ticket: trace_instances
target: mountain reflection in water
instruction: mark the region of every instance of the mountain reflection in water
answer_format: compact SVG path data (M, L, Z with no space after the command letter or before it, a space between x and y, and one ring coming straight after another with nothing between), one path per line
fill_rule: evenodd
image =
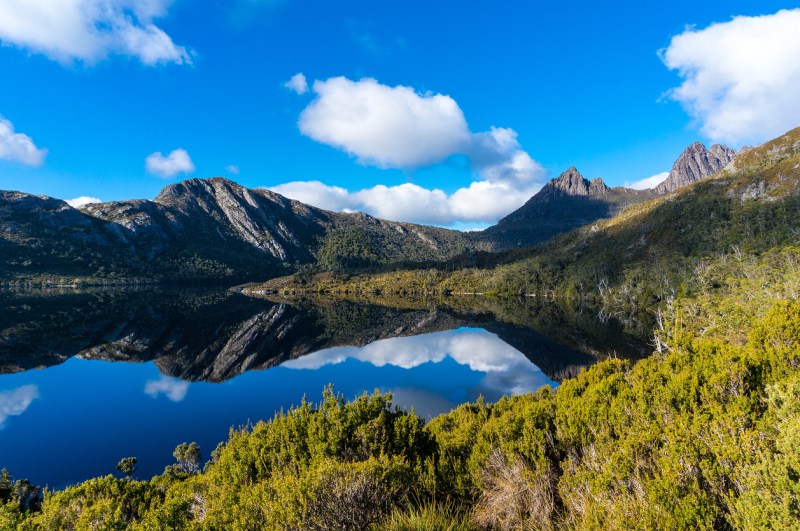
M489 401L555 384L606 354L637 355L646 350L646 343L624 331L619 323L598 321L594 311L579 312L550 305L520 305L474 300L474 307L407 303L404 308L333 300L289 302L253 299L221 290L147 290L76 293L0 293L0 467L7 467L13 475L56 487L111 472L121 456L137 456L140 478L159 473L171 460L172 449L182 441L197 440L206 454L227 437L229 428L272 417L275 412L299 403L302 397L317 401L324 386L331 384L348 399L376 389L393 392L396 403L428 418L483 395Z

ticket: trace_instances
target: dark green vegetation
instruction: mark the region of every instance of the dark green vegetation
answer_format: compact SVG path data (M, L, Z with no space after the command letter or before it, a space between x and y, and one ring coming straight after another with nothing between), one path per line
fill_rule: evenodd
M0 508L0 526L28 529L380 529L572 528L577 529L787 529L797 527L800 514L800 303L778 303L748 328L748 341L742 345L702 337L679 315L670 325L661 352L636 363L611 359L597 364L556 389L502 400L495 404L466 404L426 424L414 414L393 408L389 396L374 394L346 403L328 390L318 405L307 403L252 427L233 431L200 473L199 449L187 443L175 450L178 463L147 482L105 476L44 496L40 506L25 506L22 498L5 488L5 502Z

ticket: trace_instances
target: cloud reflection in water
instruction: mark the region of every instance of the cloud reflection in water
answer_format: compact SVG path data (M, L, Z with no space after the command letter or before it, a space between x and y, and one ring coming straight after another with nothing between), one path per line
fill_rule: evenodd
M407 369L412 369L427 363L440 363L448 357L457 363L484 374L478 386L470 392L472 398L480 394L493 401L503 395L514 395L533 391L545 385L557 385L549 379L523 354L491 333L480 329L459 329L409 337L400 337L377 341L362 347L336 347L323 350L286 362L282 366L291 369L317 370L325 366L341 363L350 358L380 367L390 365ZM427 404L437 403L435 410L448 410L444 403L455 406L443 397L432 394L427 390L422 397L420 389L404 388L393 390L398 404L423 402Z
M161 394L165 395L171 402L180 402L186 397L190 383L166 376L162 376L156 380L149 380L146 382L144 392L153 398L157 398Z
M8 391L0 392L0 429L3 428L8 417L21 415L30 405L36 399L40 397L37 385L25 385Z

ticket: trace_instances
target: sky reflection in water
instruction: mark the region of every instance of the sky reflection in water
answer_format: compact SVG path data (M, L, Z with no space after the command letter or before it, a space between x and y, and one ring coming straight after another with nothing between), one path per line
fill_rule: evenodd
M504 394L517 394L555 384L517 350L485 330L464 328L416 336L380 340L362 347L336 347L315 352L266 371L251 371L220 384L203 382L191 383L162 375L153 363L113 363L72 358L59 366L0 376L0 467L7 467L13 475L58 488L90 477L112 473L119 458L132 455L139 458L138 478L160 473L172 460L171 452L179 442L196 440L206 456L226 436L230 427L270 418L276 411L299 403L303 395L317 402L325 385L331 383L348 398L377 389L394 392L396 404L414 408L419 415L428 418L481 395L492 402Z

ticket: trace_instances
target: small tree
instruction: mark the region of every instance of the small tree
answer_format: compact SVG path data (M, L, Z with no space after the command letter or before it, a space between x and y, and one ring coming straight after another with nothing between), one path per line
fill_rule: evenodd
M29 480L23 479L14 481L12 477L5 468L0 471L0 505L12 502L16 504L19 511L23 512L28 511L37 511L41 509L42 493L42 489L36 485L32 485Z
M122 458L116 466L117 470L121 472L130 480L136 468L137 461L137 457L125 457L127 458Z
M194 474L200 472L200 465L202 460L199 445L195 442L190 443L182 443L178 445L172 455L177 459L179 469L183 472L190 474Z
M14 492L14 485L12 477L7 470L8 469L3 468L0 472L0 503L9 502Z

